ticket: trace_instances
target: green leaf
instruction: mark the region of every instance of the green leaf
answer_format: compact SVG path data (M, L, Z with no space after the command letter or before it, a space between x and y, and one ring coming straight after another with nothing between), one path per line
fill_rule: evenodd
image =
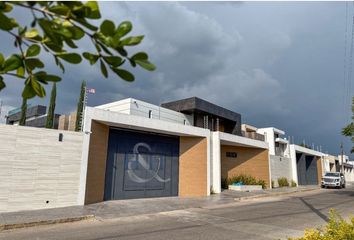
M90 10L91 10L89 15L85 17L92 19L100 19L101 17L99 9L99 7L96 1L87 1L89 2L85 3L85 6L90 8Z
M66 39L64 40L67 45L72 48L78 48L76 44L70 39Z
M5 60L3 71L6 72L14 70L22 66L22 61L20 56L15 54L12 55Z
M0 7L0 11L4 12L8 12L12 11L13 8L12 5L9 4L4 2L1 2Z
M80 55L76 53L61 53L56 55L58 56L58 57L68 62L73 64L77 64L81 62L82 59Z
M136 60L146 60L148 59L148 55L144 52L139 52L135 54L130 58L135 61Z
M101 71L105 78L109 77L108 76L107 68L106 67L103 61L101 59L100 62Z
M25 60L25 64L28 69L32 70L36 68L43 68L44 66L43 62L40 59L36 58L28 58L26 59Z
M111 68L118 76L124 80L131 82L135 80L135 79L134 75L129 72L129 71L122 69L115 68Z
M84 52L83 55L85 59L89 60L90 64L92 65L96 63L99 57L98 55L95 55L88 52Z
M53 6L48 9L51 12L61 15L67 15L70 10L70 8L64 5L55 5L57 6Z
M156 68L156 66L148 61L149 60L135 60L135 63L139 65L143 68L149 71L154 71Z
M102 58L109 64L115 67L120 65L122 62L122 58L121 58L117 56L106 56Z
M4 57L2 53L0 53L0 70L1 70L5 61Z
M1 12L0 13L0 29L7 31L12 30L15 26L16 28L17 24L15 20L10 18L9 18Z
M3 82L3 78L4 77L0 76L0 91L6 87L6 85L4 81Z
M61 81L61 77L54 75L46 75L45 80L49 82L57 82Z
M62 52L63 46L58 44L56 44L49 40L47 40L44 42L45 46L46 46L50 49L55 52Z
M40 97L44 97L45 95L45 90L42 85L38 82L38 79L34 76L33 75L30 79L30 84L32 88L36 94L36 95Z
M36 29L32 29L29 31L25 32L24 36L25 38L29 38L31 39L37 37L39 35L39 31Z
M108 36L113 36L115 32L115 26L113 22L109 20L104 20L100 27L100 31L105 35Z
M143 40L144 36L142 35L140 36L135 36L126 38L121 41L121 45L126 46L132 46L137 45Z
M120 47L116 48L116 49L119 53L120 54L125 57L127 57L128 53L127 52L124 48Z
M25 73L25 70L23 66L22 66L18 68L16 74L19 76L24 77Z
M121 23L120 24L117 29L116 32L118 38L119 36L119 38L124 36L129 33L132 29L132 25L131 22L127 21L125 21Z
M27 49L26 53L26 57L30 57L37 56L40 52L41 49L39 45L34 44L32 45Z
M64 27L60 27L59 29L53 31L56 33L61 35L66 38L71 38L73 35L73 33L68 29Z
M83 29L77 26L71 26L73 27L68 27L68 28L72 33L72 37L74 40L78 40L82 38L85 34L83 30L81 30Z
M36 97L36 92L33 87L32 85L31 78L28 78L25 83L26 84L24 89L22 93L22 97L26 99L29 99L34 97L35 95ZM37 84L39 84L38 81Z
M57 82L61 81L61 77L54 75L49 75L45 72L43 71L39 71L41 72L38 72L34 74L39 81L44 82Z

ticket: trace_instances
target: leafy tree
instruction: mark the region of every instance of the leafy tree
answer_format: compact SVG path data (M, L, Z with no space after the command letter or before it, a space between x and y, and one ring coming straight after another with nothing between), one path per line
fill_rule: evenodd
M347 125L347 126L342 129L342 133L344 136L351 137L351 140L354 144L354 125L353 120L354 122L354 96L352 99L352 111L353 115L352 118L352 122ZM354 145L351 150L351 153L354 153Z
M82 122L82 117L84 113L83 112L85 98L86 90L86 83L84 80L81 85L81 88L79 100L77 106L76 122L75 127L75 131L81 131L81 127L83 123Z
M26 122L26 118L27 106L27 100L26 98L22 98L21 113L19 123L19 125L24 126L25 126Z
M55 107L56 105L56 84L54 81L52 88L51 94L50 103L48 111L46 120L46 124L45 127L48 128L53 128L54 126Z
M149 60L146 52L138 52L130 56L126 48L140 44L144 37L143 35L135 36L128 36L132 29L132 23L126 20L117 25L109 20L105 20L97 27L89 21L100 19L101 15L97 2L89 1L84 3L79 1L57 2L51 1L9 2L1 1L0 6L0 30L5 31L14 41L14 46L19 50L5 58L0 52L0 91L6 87L4 76L13 76L24 80L25 84L22 97L28 99L36 96L45 97L45 90L43 86L49 82L59 82L61 78L46 71L46 66L39 56L42 50L53 57L55 63L64 73L65 69L63 61L72 64L79 64L82 60L82 56L92 65L99 63L103 77L108 78L109 70L120 78L127 81L134 81L134 75L122 67L128 61L132 67L139 66L152 72L156 67ZM13 18L9 16L15 7L26 9L33 18L29 26L22 26ZM89 38L95 48L95 52L73 52L73 48L78 50L77 42L85 37Z

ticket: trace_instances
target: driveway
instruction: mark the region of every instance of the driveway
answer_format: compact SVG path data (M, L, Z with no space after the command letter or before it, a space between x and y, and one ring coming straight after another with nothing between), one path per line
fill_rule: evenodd
M106 217L101 219L81 222L6 231L0 234L0 239L79 239L103 239L107 240L118 239L224 239L285 239L291 236L298 236L302 234L304 228L315 227L327 223L329 209L334 208L344 216L354 215L354 189L352 185L346 189L338 190L322 189L314 192L298 193L285 197L276 197L256 199L238 202L227 202L218 206L214 205L207 205L200 207L167 211L156 213L149 213L133 216L126 215L119 218ZM147 208L152 207L147 204Z

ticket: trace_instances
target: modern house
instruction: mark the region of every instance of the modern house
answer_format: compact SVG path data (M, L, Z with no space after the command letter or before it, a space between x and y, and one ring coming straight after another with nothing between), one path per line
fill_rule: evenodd
M26 112L26 126L36 127L41 128L45 127L47 116L47 110L46 106L39 105L33 106L28 105ZM6 124L13 125L18 125L20 120L21 114L21 108L17 108L8 112L8 114L6 118ZM59 114L55 114L54 117L54 129L58 129Z
M82 176L81 197L83 203L92 203L106 200L148 197L175 196L207 196L212 191L221 192L221 178L230 177L235 174L246 173L262 179L270 186L268 155L268 146L265 142L241 136L241 115L196 97L162 104L161 107L131 98L95 107L86 107L84 123L84 154L83 159L84 167Z
M266 128L261 128L255 129L256 133L262 134L265 136L265 140L269 146L269 157L271 173L271 178L276 188L278 185L277 179L284 177L288 179L288 180L292 180L296 181L297 179L296 175L293 175L292 164L292 160L290 154L290 148L289 141L284 137L285 133L284 131L273 127Z

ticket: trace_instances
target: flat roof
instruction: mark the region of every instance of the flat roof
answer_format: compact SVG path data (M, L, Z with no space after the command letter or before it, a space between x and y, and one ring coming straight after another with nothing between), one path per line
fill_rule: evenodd
M228 120L240 122L241 116L241 114L235 112L219 106L197 97L190 97L192 98L188 98L170 102L164 103L161 104L162 107L170 109L176 111L189 114L194 113L205 113L217 116Z

